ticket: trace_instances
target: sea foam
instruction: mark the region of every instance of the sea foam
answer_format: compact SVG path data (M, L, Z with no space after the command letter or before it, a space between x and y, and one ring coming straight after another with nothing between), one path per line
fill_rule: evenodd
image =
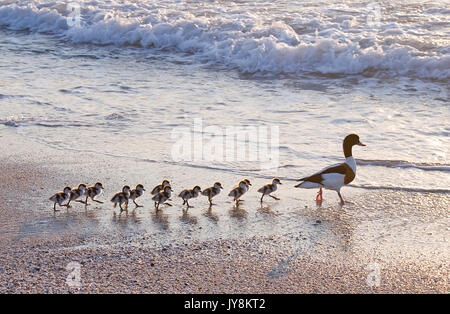
M5 5L0 5L0 26L13 30L24 30L56 35L74 43L85 43L97 45L115 45L125 48L129 46L161 50L171 53L188 53L200 62L216 65L248 73L263 72L276 74L309 72L323 74L362 74L384 72L398 76L410 76L433 79L448 79L450 75L450 50L448 46L433 47L433 41L427 42L422 39L423 30L403 27L397 23L386 23L374 30L361 25L360 21L349 15L340 15L331 20L320 20L303 17L293 21L278 20L278 16L257 15L245 8L226 11L227 7L208 7L211 12L205 14L205 8L195 7L189 10L172 2L168 8L154 4L118 3L108 7L108 2L93 1L84 3L80 11L80 26L69 26L70 13L66 6L53 2L31 1L18 1Z

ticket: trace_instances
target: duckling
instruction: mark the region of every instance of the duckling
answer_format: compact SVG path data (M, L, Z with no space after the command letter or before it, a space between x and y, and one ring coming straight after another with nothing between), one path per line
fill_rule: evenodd
M179 198L180 196L183 200L183 205L187 204L187 208L191 207L188 202L189 199L198 197L199 193L201 193L201 188L198 186L196 186L192 189L186 189L181 192L180 191Z
M130 197L130 192L131 190L129 186L127 185L122 188L122 192L119 192L114 195L111 200L114 204L114 208L116 208L118 202L121 210L121 212L128 209L128 201ZM123 209L122 204L125 203L125 209Z
M280 185L283 183L281 183L279 178L275 178L271 181L273 182L270 184L265 185L259 189L258 188L258 192L262 193L261 199L260 200L262 204L263 198L266 194L267 195L275 199L276 200L280 200L280 199L274 196L270 195L270 193L275 192L277 189L277 185L280 184Z
M169 206L173 206L170 204L165 202L170 199L171 195L172 190L173 191L170 185L166 185L162 191L155 195L155 196L151 199L155 201L155 206L156 210L159 210L159 205L162 203Z
M144 189L144 187L142 184L138 184L135 189L131 190L129 198L130 199L133 201L136 207L142 207L142 205L138 205L135 201L135 199L143 195L143 192L147 190Z
M249 187L249 185L251 185L249 180L245 179L246 180L242 180L237 187L233 188L228 195L229 196L233 197L235 202L236 202L236 207L238 204L240 200L241 202L240 197L241 197L248 191Z
M103 204L103 202L101 201L95 200L94 197L100 194L104 188L103 189L102 183L98 182L96 184L89 187L88 188L86 192L86 199L84 203L86 205L88 205L87 201L89 197L93 201Z
M54 206L53 210L56 211L56 204L58 203L59 206L66 206L67 208L67 205L63 205L62 203L69 198L69 196L72 190L70 187L66 186L61 193L60 191L49 198L50 201L54 202Z
M72 189L70 193L68 202L65 206L70 207L70 205L69 205L72 200L76 200L80 197L86 194L87 190L87 188L85 184L81 183L82 184L79 184L77 188ZM78 200L78 202L82 202L83 204L83 201Z
M156 195L160 192L163 191L164 187L166 186L170 186L170 184L168 180L164 180L163 179L162 184L155 186L151 192L152 195Z
M202 195L207 196L208 198L208 200L211 206L213 205L212 200L212 198L219 194L221 189L223 189L223 188L220 182L215 182L217 183L214 183L213 187L208 188L204 190L203 189Z

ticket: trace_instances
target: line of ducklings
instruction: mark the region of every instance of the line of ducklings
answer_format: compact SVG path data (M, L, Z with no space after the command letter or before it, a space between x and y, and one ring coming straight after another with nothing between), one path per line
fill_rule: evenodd
M82 203L88 206L88 199L98 203L104 203L94 198L101 194L104 188L101 182L98 182L90 187L83 183L79 184L76 188L65 187L62 191L55 194L48 199L54 203L53 211L56 211L56 205L63 206L69 208L72 201ZM133 190L126 184L121 191L117 193L110 199L115 208L119 205L121 212L128 210L128 204L131 199L136 207L143 207L135 201L143 195L146 190L142 184L138 184ZM186 205L186 210L191 206L188 201L201 195L207 196L210 206L214 205L212 199L220 193L223 188L220 182L216 182L212 187L207 188L202 191L200 187L196 186L192 189L186 189L180 192L178 196L183 200L183 206ZM167 201L171 201L171 196L173 191L169 181L165 179L162 183L154 187L151 192L152 198L157 211L161 205L173 206ZM249 189L252 184L248 179L244 179L229 192L228 196L232 197L237 207L242 200L241 198ZM277 190L277 186L282 184L278 178L273 178L272 183L264 185L257 191L262 194L260 201L263 202L263 199L266 195L276 200L280 199L270 194ZM85 197L85 200L79 199Z

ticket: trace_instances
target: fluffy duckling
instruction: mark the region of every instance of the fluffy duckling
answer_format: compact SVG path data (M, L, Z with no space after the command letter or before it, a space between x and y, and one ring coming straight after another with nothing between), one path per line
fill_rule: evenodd
M81 183L82 184L79 184L77 188L72 189L70 193L68 202L65 206L70 207L70 205L69 205L72 200L76 201L78 198L86 194L87 190L87 188L85 184ZM78 202L84 203L83 202L83 201L78 200Z
M172 190L173 191L170 185L166 185L163 190L164 191L161 191L152 198L155 202L155 206L156 210L159 210L159 205L162 203L169 206L173 206L170 204L165 202L170 199L171 195Z
M275 200L279 200L280 199L276 197L269 194L277 190L277 185L280 184L280 185L283 183L281 183L279 178L275 178L271 181L273 182L270 184L265 185L259 189L258 188L258 192L262 193L262 195L260 200L262 203L264 195L267 195L275 199Z
M98 182L96 184L89 187L88 188L86 192L86 196L85 205L88 205L87 201L89 197L93 201L103 204L103 202L101 201L95 200L94 197L100 194L104 188L103 189L102 183Z
M68 199L72 190L70 187L66 186L61 193L60 191L49 198L50 201L54 202L54 206L53 210L56 211L56 204L58 203L59 206L68 206L66 205L61 204Z
M130 199L133 201L136 207L143 207L135 202L135 199L143 195L143 192L147 190L144 189L144 187L142 184L138 184L135 189L131 190L129 198Z
M183 200L183 205L187 204L187 208L191 207L188 202L189 199L198 197L201 192L201 188L198 186L196 186L192 189L186 189L181 192L180 191L179 198L180 196Z
M152 195L156 195L160 192L164 190L164 187L169 186L170 186L170 184L168 180L164 180L163 179L162 184L155 186L151 192Z
M207 196L209 201L210 205L213 205L212 200L212 198L219 194L221 189L223 189L223 188L220 182L215 182L217 183L214 183L213 187L208 188L204 190L203 189L202 195Z
M122 192L119 192L114 195L110 201L114 203L114 207L115 209L118 203L121 210L121 212L128 209L128 201L130 197L130 192L131 190L129 186L127 185L122 188ZM122 204L125 203L125 209L123 209Z
M237 187L233 188L228 195L229 196L233 197L235 202L237 206L241 197L248 191L249 187L249 185L251 185L249 180L245 179L246 180L242 180Z

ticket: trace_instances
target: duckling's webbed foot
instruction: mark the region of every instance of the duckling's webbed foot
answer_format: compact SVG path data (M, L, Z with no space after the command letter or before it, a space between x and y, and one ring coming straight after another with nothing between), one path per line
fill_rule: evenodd
M280 198L270 195L269 196L276 200L280 200Z

